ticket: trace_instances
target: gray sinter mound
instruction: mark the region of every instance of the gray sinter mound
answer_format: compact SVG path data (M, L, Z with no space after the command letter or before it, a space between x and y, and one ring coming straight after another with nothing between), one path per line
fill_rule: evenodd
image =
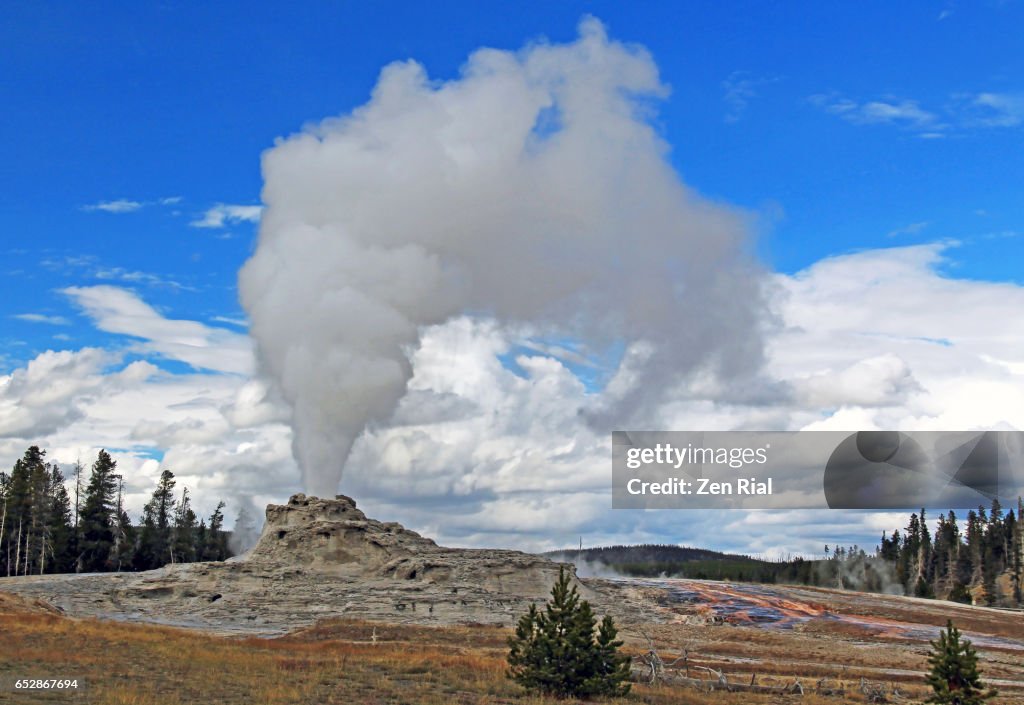
M281 632L310 624L321 618L340 616L438 624L474 622L511 625L531 602L545 601L558 574L560 564L541 557L510 550L444 548L397 523L384 523L367 517L348 496L325 499L296 494L284 505L268 505L264 529L255 547L245 555L223 562L180 564L141 573L36 576L0 579L0 589L44 599L73 616L93 616L200 627L219 632ZM580 585L583 594L591 599L601 596L594 590Z

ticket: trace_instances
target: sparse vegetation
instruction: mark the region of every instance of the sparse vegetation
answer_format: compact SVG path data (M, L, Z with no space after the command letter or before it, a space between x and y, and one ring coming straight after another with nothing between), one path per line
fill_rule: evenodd
M43 694L0 692L0 703L18 704L80 702L95 705L309 705L378 705L402 703L408 705L553 705L568 701L528 693L506 677L509 628L485 626L427 627L334 619L275 639L224 637L178 628L90 619L70 619L44 604L0 592L0 629L5 643L0 652L0 679L46 673L84 677L88 689L78 701ZM645 628L665 657L674 657L688 647L694 676L702 666L726 672L731 682L748 683L756 672L757 684L786 685L798 680L806 687L803 697L717 691L708 694L690 687L635 683L623 702L655 705L861 705L866 702L860 685L886 689L892 702L922 702L927 695L920 673L926 670L925 655L909 643L871 641L872 648L850 649L851 640L862 644L870 633L837 631L836 624L824 621L805 633L752 628L698 627L661 623ZM999 680L1005 703L1022 701L1024 690L1004 683L1024 683L1024 666L1017 651L990 652L985 677ZM1001 626L1006 634L1019 633L1020 618L999 619L987 611L977 612L984 620L968 627L988 633ZM637 635L626 631L625 654L639 657L649 646Z
M174 499L174 474L165 468L150 501L145 505L141 527L133 525L123 505L124 482L112 457L104 450L100 451L87 476L81 464L75 464L73 492L68 491L63 473L57 464L46 461L46 450L31 445L8 473L0 472L0 576L78 572L146 570L172 563L230 558L227 533L223 529L222 502L208 520L196 520L187 488L183 488L179 499Z

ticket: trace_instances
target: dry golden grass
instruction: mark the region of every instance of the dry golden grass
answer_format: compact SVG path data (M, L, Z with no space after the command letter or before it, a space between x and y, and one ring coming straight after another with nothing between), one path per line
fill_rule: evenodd
M0 703L78 702L105 705L144 705L237 704L241 705L340 704L551 704L559 701L530 697L505 677L506 629L480 626L433 628L335 620L276 639L216 637L195 631L158 626L66 618L35 604L0 598L0 678L76 676L88 682L87 690L75 699L62 694L0 692ZM831 647L817 635L788 635L756 630L720 628L712 639L703 642L695 663L725 669L732 681L746 681L756 669L759 684L789 683L798 678L810 689L820 676L836 677L836 653L826 660L824 651ZM802 698L736 693L702 693L690 688L636 685L626 702L660 705L764 705L791 702L806 705L836 705L865 702L855 688L859 674L854 665L846 673L844 697L807 695ZM742 668L742 657L770 658L770 653L779 655L779 667L767 674L762 666ZM656 638L665 645L665 656L674 648L673 631L664 626ZM896 667L920 668L922 657L912 653ZM904 691L918 696L923 690L905 678ZM639 654L642 645L632 641L626 648Z

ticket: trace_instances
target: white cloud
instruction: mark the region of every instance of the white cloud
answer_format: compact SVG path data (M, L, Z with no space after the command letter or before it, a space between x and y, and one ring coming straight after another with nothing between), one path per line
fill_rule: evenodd
M89 212L101 211L113 214L121 214L135 212L154 205L168 206L180 203L183 199L179 196L172 196L170 197L164 197L153 200L144 201L125 199L119 199L108 201L102 201L92 204L82 206L82 210Z
M170 276L103 264L95 255L82 254L80 255L67 255L60 257L48 257L40 261L40 265L50 271L66 274L78 279L92 278L104 281L118 281L133 284L143 284L151 287L164 288L180 291L198 291L195 287L183 283Z
M196 288L153 273L127 269L120 267L96 267L91 274L97 279L119 281L135 284L145 284L150 286L163 287L180 291L197 291Z
M222 228L230 224L242 222L258 223L264 207L257 205L236 205L219 203L208 209L200 219L192 221L190 225L200 228Z
M221 316L213 316L211 320L218 322L225 323L242 328L247 328L249 325L249 321L245 318Z
M11 316L15 319L33 323L39 323L53 325L68 325L69 321L65 317L56 315L50 315L34 313L24 313Z
M967 120L970 124L983 127L1017 127L1024 123L1024 93L1004 93L982 92L969 97L966 104Z
M139 338L145 341L135 346L138 351L184 362L196 368L245 375L251 374L254 366L251 344L246 336L221 328L214 328L195 321L166 319L130 290L111 286L93 286L89 287L71 287L61 290L93 320L97 328L106 332Z
M912 131L922 138L932 139L944 137L952 133L991 128L1013 128L1024 124L1024 92L978 92L953 94L941 110L926 110L915 100L892 97L871 101L859 102L836 93L810 95L810 102L826 112L858 125L895 125Z
M895 229L887 233L887 237L896 237L906 235L917 235L926 229L931 224L927 221L918 221Z
M413 378L394 415L357 441L341 491L354 496L371 515L404 522L446 543L547 549L575 545L581 534L587 545L627 542L672 541L768 555L820 552L824 543L873 545L881 528L892 530L906 520L902 515L821 511L737 513L707 511L637 512L610 509L608 437L589 428L579 413L608 393L592 393L547 349L517 357L520 375L504 367L498 358L522 343L524 331L483 318L462 317L427 329L410 356ZM1024 342L1014 333L1024 325L1024 286L957 279L942 275L944 262L957 253L951 242L867 251L827 258L793 275L776 275L773 306L784 325L768 338L767 374L777 386L755 404L735 403L717 385L694 382L651 414L662 428L897 429L945 430L1000 426L1024 428ZM129 508L136 516L165 466L193 491L201 512L209 514L218 498L229 499L229 516L247 496L257 504L282 500L300 487L299 471L292 457L288 409L265 383L236 373L241 337L191 321L169 321L128 290L97 287L67 292L102 330L143 340L179 360L179 346L200 348L210 374L168 374L141 360L125 367L121 355L94 349L44 353L0 381L0 460L9 466L29 443L39 443L64 465L81 456L88 464L99 447L112 448L129 483ZM164 453L162 465L151 458L154 449Z
M767 84L775 82L778 78L772 77L756 77L745 71L735 71L722 83L723 99L727 108L725 116L725 122L730 123L738 122L746 112L749 102L756 96L759 88Z
M229 517L251 498L258 503L280 500L298 489L298 473L290 456L291 431L279 421L287 411L265 408L272 402L248 390L254 383L232 373L169 374L142 360L125 365L122 355L92 348L75 351L46 351L10 375L0 377L0 463L9 467L29 444L39 444L69 474L73 463L80 458L87 468L100 448L111 450L126 481L128 510L137 518L163 467L173 470L181 486L189 486L199 513L209 514L219 499L227 499ZM162 464L150 457L164 455ZM225 353L230 359L235 353L229 348Z
M111 201L105 201L83 206L83 210L88 211L101 211L109 213L118 214L133 212L140 210L146 205L142 202L125 199L118 199Z
M777 378L793 380L820 373L848 375L850 384L834 384L833 393L847 388L847 406L866 406L850 386L857 375L876 374L875 391L863 390L868 395L887 389L903 397L901 404L864 412L881 428L944 430L989 427L1005 422L1024 429L1024 390L1006 366L992 363L987 356L1010 362L1024 361L1024 341L1009 333L1024 323L1024 288L1013 284L964 280L944 276L940 270L952 243L931 244L876 250L828 258L793 276L777 278L784 295L779 307L788 327L771 342L770 369ZM849 372L849 365L863 365L874 358L874 366Z
M902 126L914 130L937 134L948 128L941 123L937 114L921 108L917 101L897 98L869 101L861 103L835 94L819 94L811 97L811 102L827 112L854 124L863 125L871 125L886 124Z
M543 354L518 360L527 377L519 377L495 361L515 343L515 334L479 320L461 319L428 330L412 358L414 374L393 422L363 437L356 445L343 487L374 510L386 512L450 543L548 548L572 545L582 533L589 544L637 541L676 541L772 555L820 552L823 541L873 545L881 521L887 529L897 528L906 517L837 512L762 512L756 533L743 515L693 511L634 513L610 509L607 439L581 422L579 411L598 401L556 360ZM865 429L940 430L1024 426L1024 342L1010 333L1024 324L1024 288L1010 284L951 279L940 272L951 242L871 251L828 258L795 275L777 275L775 308L786 325L768 340L768 373L779 385L772 396L753 405L730 403L716 387L695 385L655 413L660 428L861 430Z
M45 352L29 362L26 366L0 378L0 437L17 437L42 433L50 433L82 415L82 411L77 402L81 397L94 391L102 382L102 368L117 358L104 351L94 348L85 348L77 352Z
M898 356L888 353L855 362L838 370L828 369L791 380L799 402L810 408L833 408L848 405L864 407L893 406L906 403L909 395L920 391L920 386L914 378L906 362Z

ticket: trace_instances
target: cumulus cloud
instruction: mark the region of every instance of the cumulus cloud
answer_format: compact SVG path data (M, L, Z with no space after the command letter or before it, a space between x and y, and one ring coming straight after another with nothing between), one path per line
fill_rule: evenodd
M787 325L770 343L769 370L778 378L805 381L816 374L836 375L832 395L846 394L849 407L864 406L866 401L900 401L896 404L881 403L869 415L879 427L906 430L938 430L988 428L1003 422L1024 429L1024 394L1015 378L1012 363L1024 360L1024 343L1008 332L1020 324L1024 289L1014 284L955 279L941 273L954 243L933 243L924 245L884 249L828 258L793 276L778 276L781 294L778 307ZM1010 367L992 362L992 358L1011 363Z
M461 318L427 329L410 359L414 374L391 422L361 438L353 450L349 465L374 471L346 473L342 487L376 512L396 517L450 543L466 545L513 545L541 549L573 546L581 533L588 544L645 541L678 541L776 557L789 553L817 554L823 541L872 545L880 528L899 528L906 517L848 512L759 512L753 515L701 511L641 513L610 509L607 437L588 426L576 412L593 397L560 361L543 352L520 356L517 372L497 360L514 348L518 333L493 322ZM767 337L767 373L776 383L767 395L750 403L736 403L716 385L690 385L688 395L659 404L654 427L672 429L942 430L1024 426L1024 395L1018 380L1024 365L1024 343L1007 333L1023 324L1024 288L1011 284L953 279L942 273L955 244L934 243L829 257L794 275L775 275L772 306L783 324ZM514 520L523 514L536 518L536 523Z
M839 370L827 370L792 380L800 402L812 408L833 408L845 405L851 405L863 407L892 406L906 403L908 395L921 390L906 362L896 355L886 354L861 360Z
M418 344L421 330L467 312L534 329L537 338L579 340L600 345L622 340L645 347L633 366L634 384L582 411L597 428L634 419L699 367L739 380L753 375L760 361L762 314L761 274L747 254L745 216L701 198L682 184L665 157L667 149L649 123L650 100L666 94L652 58L641 48L609 40L598 20L583 21L578 41L565 45L533 44L518 52L483 49L472 54L457 79L437 83L414 61L386 66L367 104L282 141L263 155L264 212L256 251L240 274L240 291L265 372L292 407L296 451L309 492L333 495L352 444L364 429L385 423L404 394L412 371L405 351Z
M522 326L481 315L460 316L424 328L407 359L412 375L393 413L356 440L341 490L354 496L371 515L403 522L448 544L548 549L600 544L668 541L771 556L820 553L822 543L873 543L882 529L891 530L906 521L903 515L829 511L726 513L713 511L637 512L610 509L609 436L587 423L578 411L609 391L587 389L557 348L522 346L530 337ZM770 304L781 325L766 334L767 393L742 403L730 391L694 378L681 395L662 400L650 409L655 428L698 429L948 430L991 427L1024 428L1024 343L1013 333L1024 325L1024 286L958 279L943 274L958 249L952 242L858 252L827 258L796 274L774 274ZM29 443L39 443L65 466L80 458L88 465L100 446L113 450L128 484L128 507L136 517L165 466L190 490L201 513L209 514L218 499L227 499L230 519L242 505L278 502L299 488L299 470L293 459L289 409L272 384L231 371L171 375L142 360L126 366L119 354L88 348L76 351L48 351L0 380L0 459L9 467ZM202 326L198 336L231 359L236 353L232 339L211 338ZM120 334L134 338L141 329L123 323ZM148 306L139 315L147 324L156 313Z
M238 205L218 203L207 210L202 217L189 223L194 227L218 229L234 223L245 222L256 223L260 221L263 207L258 205Z
M219 499L227 500L229 518L245 503L279 501L297 489L298 473L290 454L291 431L281 420L284 407L276 411L266 408L274 402L258 392L258 383L231 372L169 373L142 359L126 364L125 355L89 347L74 351L46 351L0 380L0 461L8 468L30 444L41 445L69 476L73 464L80 459L87 469L101 447L113 452L126 483L126 506L137 517L164 467L173 470L181 486L190 487L198 512L209 514ZM230 347L224 351L229 360L234 354Z
M93 348L86 348L76 352L59 352L47 351L29 362L27 366L0 378L0 437L14 437L50 433L82 415L82 411L77 402L82 396L94 391L102 382L102 368L112 360L112 356L104 351Z
M772 555L820 552L822 543L869 543L906 520L902 515L835 512L635 512L610 509L609 424L619 420L665 429L957 429L1024 426L1024 344L1015 333L1024 322L1024 288L1014 284L956 279L944 273L958 245L946 242L830 256L797 273L766 276L745 258L745 216L701 199L680 183L650 122L650 100L666 93L652 60L642 49L608 40L599 24L587 21L578 40L566 45L534 44L517 53L487 50L474 53L457 79L437 83L411 61L386 67L367 105L282 141L264 156L266 210L210 215L210 228L260 218L260 243L239 282L266 378L256 375L251 340L236 330L164 316L133 291L109 285L62 290L99 330L118 337L115 350L47 351L0 379L0 459L9 466L29 443L40 443L60 462L90 461L99 447L113 449L128 483L128 506L137 515L163 468L171 468L205 514L223 497L232 507L278 502L299 488L299 456L308 489L333 495L345 456L351 469L340 486L376 517L399 520L446 543L546 549L576 545L669 541ZM874 105L828 98L857 120L932 131L944 122L916 103L887 98ZM153 364L165 358L185 362L197 372L169 373ZM617 346L623 354L611 360L591 352ZM608 384L584 383L591 370ZM150 358L126 365L127 352Z

